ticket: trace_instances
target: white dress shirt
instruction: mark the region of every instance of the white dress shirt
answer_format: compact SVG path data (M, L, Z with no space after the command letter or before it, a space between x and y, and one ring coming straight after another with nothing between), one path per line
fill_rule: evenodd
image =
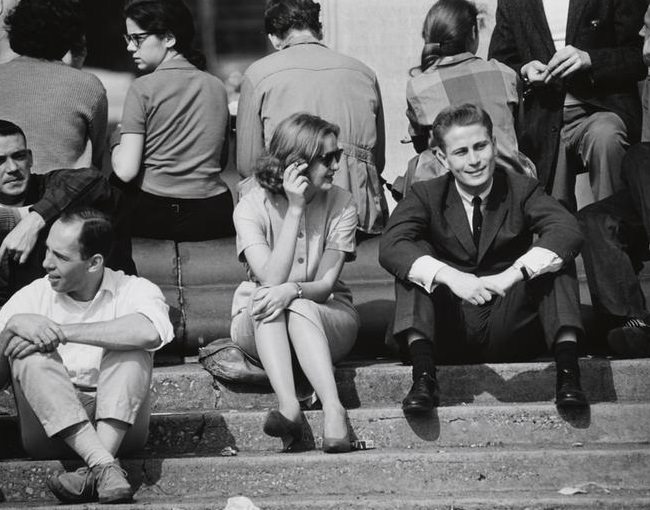
M513 267L523 267L531 279L545 273L558 271L562 266L563 262L562 258L550 250L540 247L532 247L514 262ZM441 269L449 265L429 255L425 255L415 260L410 269L407 277L411 282L420 286L428 292L432 292L437 285L436 276ZM454 181L465 211L470 230L473 231L472 222L473 206L472 201L474 196L462 190L456 181ZM486 199L492 188L492 182L483 193L477 195L482 199L480 212L485 213Z

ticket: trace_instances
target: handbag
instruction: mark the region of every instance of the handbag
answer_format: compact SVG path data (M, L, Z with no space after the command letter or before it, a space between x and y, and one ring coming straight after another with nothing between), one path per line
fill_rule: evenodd
M270 387L268 378L260 362L246 352L229 338L220 338L199 349L199 361L208 372L219 381L227 383L240 383Z

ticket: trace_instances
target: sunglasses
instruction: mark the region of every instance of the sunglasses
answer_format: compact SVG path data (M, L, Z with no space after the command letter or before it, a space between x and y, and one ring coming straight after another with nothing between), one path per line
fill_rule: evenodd
M139 32L141 33L123 34L123 38L127 46L132 43L138 50L146 38L152 35L157 35L153 32Z
M339 148L339 149L317 156L317 157L324 165L328 167L332 165L333 161L339 162L343 153L343 149Z

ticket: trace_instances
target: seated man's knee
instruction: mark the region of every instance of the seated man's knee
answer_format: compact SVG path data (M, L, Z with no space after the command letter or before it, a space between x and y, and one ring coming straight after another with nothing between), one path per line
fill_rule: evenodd
M35 352L23 358L12 360L11 365L12 374L16 379L20 381L22 377L33 374L44 374L47 370L54 363L62 364L62 361L57 352L49 353L45 353Z
M589 137L597 147L610 147L620 145L627 142L627 129L624 122L617 114L610 112L600 112L592 114L594 121L589 124Z

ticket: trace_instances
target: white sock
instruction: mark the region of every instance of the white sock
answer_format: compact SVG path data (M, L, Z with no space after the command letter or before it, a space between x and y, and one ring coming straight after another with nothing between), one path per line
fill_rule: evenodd
M60 435L67 445L71 448L83 459L87 466L91 468L101 464L112 463L115 459L107 450L90 422L87 421L71 428Z
M106 449L114 456L115 456L130 425L122 421L111 419L106 419L102 420L98 420L96 427L98 437Z

